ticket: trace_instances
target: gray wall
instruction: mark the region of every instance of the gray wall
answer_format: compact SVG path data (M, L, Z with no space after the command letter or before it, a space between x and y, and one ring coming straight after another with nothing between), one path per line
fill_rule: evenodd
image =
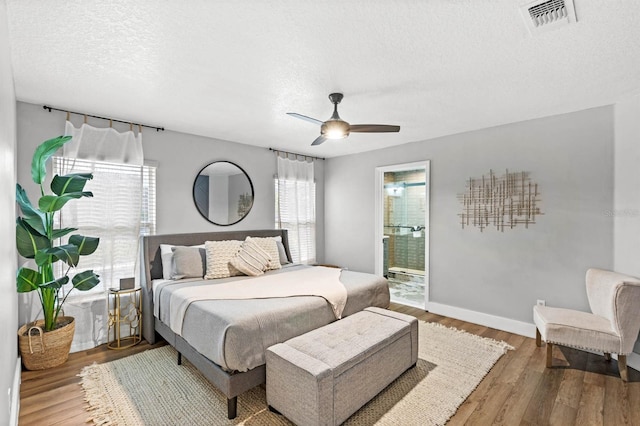
M622 273L640 277L640 133L640 94L637 93L621 100L615 106L615 186L614 207L610 213L614 220L614 269ZM640 354L640 340L635 345L634 351Z
M9 401L5 396L8 388L12 398L16 389L12 389L13 381L17 358L18 300L15 284L16 265L15 232L15 193L16 173L15 158L16 136L16 102L11 64L6 8L6 3L0 0L0 322L2 326L0 330L0 396L0 424L10 424L10 408Z
M273 229L275 225L274 178L276 171L276 156L268 149L171 131L157 132L151 129L143 129L143 142L145 158L157 162L157 234L172 233L254 229ZM212 224L203 218L196 209L192 195L193 182L199 171L213 160L226 160L241 166L253 181L255 196L253 207L246 218L235 225L224 227ZM43 141L64 133L65 114L61 112L46 112L40 105L18 102L17 107L18 133L18 181L23 184L32 200L37 200L38 192L30 177L30 163L34 149ZM324 165L322 160L316 162L316 177L318 256L320 262L324 251ZM106 121L88 119L90 124L103 127ZM82 117L72 116L72 121L78 126L82 121ZM21 308L20 320L24 322L25 309ZM120 130L129 130L125 124Z
M430 301L532 323L532 306L538 299L545 299L548 305L588 310L584 280L585 270L590 267L613 268L613 219L605 213L613 206L613 107L603 107L574 113L518 123L327 160L326 168L325 233L325 261L365 272L374 272L374 176L376 167L431 159ZM541 194L543 216L529 230L522 227L501 232L491 228L481 233L476 227L461 229L458 214L462 209L456 195L465 191L465 180L487 174L490 169L503 174L505 170L530 172L532 180L538 183Z

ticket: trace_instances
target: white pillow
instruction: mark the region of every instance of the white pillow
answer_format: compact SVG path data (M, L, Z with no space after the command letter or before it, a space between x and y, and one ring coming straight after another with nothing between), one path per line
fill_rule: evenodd
M230 263L237 269L247 275L252 276L258 276L264 274L270 259L268 253L261 248L258 243L253 240L248 240L242 243L241 249L234 258L231 259Z
M279 252L276 241L276 237L253 237L247 236L245 242L250 240L256 242L269 256L270 260L267 266L267 270L281 269L281 266Z
M163 279L168 280L172 280L173 270L172 263L173 255L173 247L181 247L167 244L160 244L161 258L162 267L163 273ZM191 246L188 247L205 248L205 244L201 245Z
M223 278L233 276L242 275L242 272L238 271L230 262L237 254L241 250L242 241L236 240L224 240L222 241L208 241L205 243L206 257L206 272L205 279L212 279Z

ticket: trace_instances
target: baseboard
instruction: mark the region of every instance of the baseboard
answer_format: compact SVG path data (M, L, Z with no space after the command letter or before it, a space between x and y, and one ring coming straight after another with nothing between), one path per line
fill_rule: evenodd
M427 306L427 310L432 313L449 317L465 321L520 335L531 338L535 338L535 326L534 324L479 312L443 304L433 302L429 302ZM640 371L640 354L633 352L627 356L627 365L635 370ZM613 358L617 359L617 355L613 354Z
M16 364L14 372L14 377L12 386L11 390L10 401L10 413L9 426L17 426L18 424L20 405L20 395L21 373L21 358L17 356Z
M503 317L497 316L434 302L429 302L427 306L427 311L437 314L485 326L531 338L535 337L535 325L532 323L528 323Z

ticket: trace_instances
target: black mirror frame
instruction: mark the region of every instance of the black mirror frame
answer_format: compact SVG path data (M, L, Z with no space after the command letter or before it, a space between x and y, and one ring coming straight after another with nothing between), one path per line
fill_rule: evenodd
M220 226L230 226L234 225L238 223L247 217L251 210L253 206L255 198L255 193L253 184L251 179L245 170L241 167L235 163L230 161L224 160L217 160L207 164L197 173L193 183L192 190L192 196L195 207L199 214L209 222L215 225ZM251 189L251 204L249 208L243 217L234 222L227 224L223 224L217 223L208 218L200 209L196 201L195 191L195 187L197 179L205 169L216 163L228 163L236 167L244 174L248 181Z

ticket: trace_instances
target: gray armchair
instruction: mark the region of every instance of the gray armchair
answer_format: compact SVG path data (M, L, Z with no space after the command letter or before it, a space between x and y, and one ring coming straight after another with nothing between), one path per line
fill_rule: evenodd
M553 344L574 347L580 349L603 352L606 360L610 360L610 354L618 354L618 367L623 381L628 381L626 357L632 351L640 329L640 279L600 269L589 269L586 274L586 289L589 303L592 313L544 306L534 306L533 310L534 322L536 326L536 343L539 347L544 340L547 345L546 367L552 367L552 352Z

